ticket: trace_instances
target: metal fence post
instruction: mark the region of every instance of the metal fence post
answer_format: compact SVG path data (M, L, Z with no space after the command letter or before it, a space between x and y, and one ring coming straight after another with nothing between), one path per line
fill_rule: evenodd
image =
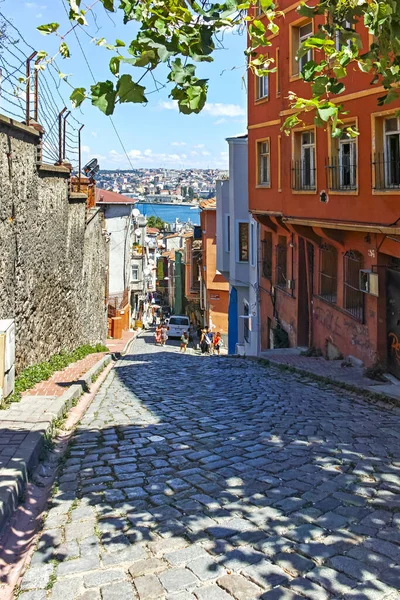
M31 60L37 55L37 52L35 51L27 58L26 63L26 125L29 126L30 122L30 77L31 73L30 64Z
M81 188L81 132L84 126L83 124L79 129L78 132L78 148L79 154L78 173L78 192L80 192Z
M68 110L65 106L60 112L58 117L59 121L59 164L61 165L63 161L63 114Z

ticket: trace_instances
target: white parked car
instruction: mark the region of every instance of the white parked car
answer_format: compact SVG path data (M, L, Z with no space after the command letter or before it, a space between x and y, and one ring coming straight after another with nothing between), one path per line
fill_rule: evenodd
M189 334L190 321L188 317L179 315L177 316L174 315L170 317L168 325L168 334L169 338L181 338L181 337L185 331Z

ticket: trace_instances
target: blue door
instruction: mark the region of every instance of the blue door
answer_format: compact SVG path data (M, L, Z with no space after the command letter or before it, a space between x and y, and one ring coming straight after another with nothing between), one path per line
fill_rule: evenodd
M228 318L228 354L236 354L236 345L238 342L238 294L236 288L232 287L230 291L229 301Z

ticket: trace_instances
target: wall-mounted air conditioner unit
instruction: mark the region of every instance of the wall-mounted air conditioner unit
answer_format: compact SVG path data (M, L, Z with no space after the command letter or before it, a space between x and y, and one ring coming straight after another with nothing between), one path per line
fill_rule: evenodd
M360 271L360 290L365 293L376 296L379 296L379 292L378 273L373 272L370 270L364 269Z
M15 327L14 320L10 319L0 320L0 389L2 397L6 398L14 392L15 372Z

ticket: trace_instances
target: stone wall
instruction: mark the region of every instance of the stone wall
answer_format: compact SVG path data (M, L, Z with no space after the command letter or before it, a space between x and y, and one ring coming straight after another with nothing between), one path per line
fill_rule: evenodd
M38 135L34 130L0 116L0 318L14 318L16 323L17 341L17 369L36 363L63 349L71 350L82 344L104 342L106 330L105 286L108 248L102 232L104 225L103 215L96 207L87 211L85 195L79 194L68 195L69 172L67 168L36 164Z

